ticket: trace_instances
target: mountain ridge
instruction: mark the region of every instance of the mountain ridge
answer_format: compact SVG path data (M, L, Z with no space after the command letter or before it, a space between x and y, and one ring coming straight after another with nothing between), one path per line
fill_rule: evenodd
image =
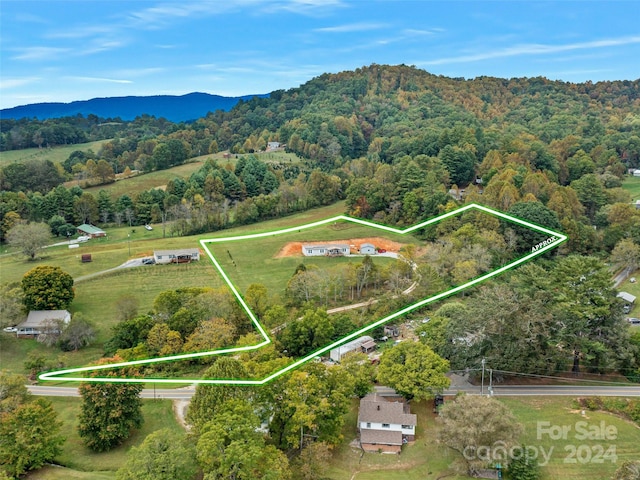
M246 101L255 97L264 98L270 94L256 94L233 97L229 97L199 92L192 92L184 95L162 95L107 97L98 97L87 100L81 100L69 102L45 102L18 106L0 110L0 118L20 119L24 118L44 120L54 118L73 116L80 114L86 116L92 114L102 118L119 118L123 120L131 120L142 115L161 117L173 122L181 122L194 120L205 116L209 112L220 110L228 111L241 101Z

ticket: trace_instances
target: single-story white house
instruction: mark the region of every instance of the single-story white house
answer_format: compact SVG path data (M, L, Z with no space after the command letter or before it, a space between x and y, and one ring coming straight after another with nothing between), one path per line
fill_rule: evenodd
M302 251L303 255L308 256L341 256L350 254L350 246L345 244L302 244Z
M368 336L362 336L345 344L330 350L330 358L335 362L339 362L346 354L353 352L360 352L367 353L376 349L376 345L372 337Z
M415 440L415 428L417 424L417 415L411 414L409 405L400 397L382 397L374 393L368 395L361 399L358 417L358 428L360 432L360 442L363 450L369 452L400 453L403 443Z
M360 246L359 253L363 255L372 255L376 254L376 248L373 244L369 243L364 243Z
M68 324L71 319L71 314L66 310L33 310L30 311L26 320L16 326L17 329L16 336L21 337L36 337L44 331L49 330L60 323L64 325Z
M199 261L200 257L200 250L197 248L186 249L166 250L158 250L154 251L154 259L156 264L183 263L189 263L192 261Z
M619 292L617 296L617 297L622 299L625 302L629 304L634 304L636 300L636 296L626 292Z

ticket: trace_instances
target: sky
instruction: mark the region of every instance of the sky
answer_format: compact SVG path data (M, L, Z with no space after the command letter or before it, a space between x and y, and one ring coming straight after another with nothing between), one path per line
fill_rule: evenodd
M101 97L136 95L180 95L196 91L228 96L256 94L297 87L318 75L354 69L372 64L411 65L438 75L469 78L491 76L507 78L540 76L571 82L610 80L634 80L640 78L640 0L572 1L539 2L532 0L489 1L369 0L196 0L165 1L147 0L1 0L0 5L0 108L43 102L66 102Z

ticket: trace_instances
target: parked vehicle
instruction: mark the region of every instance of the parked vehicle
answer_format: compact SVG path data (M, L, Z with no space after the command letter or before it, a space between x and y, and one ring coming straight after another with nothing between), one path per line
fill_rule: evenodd
M635 325L640 324L640 318L630 317L631 318L627 318L627 321L632 324Z
M144 228L149 231L153 230L153 227L151 225L147 224L145 224Z

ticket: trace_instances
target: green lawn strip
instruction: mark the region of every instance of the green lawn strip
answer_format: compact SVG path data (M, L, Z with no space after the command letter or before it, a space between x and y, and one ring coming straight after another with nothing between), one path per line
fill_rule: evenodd
M115 471L107 471L101 472L97 471L85 472L57 466L46 466L36 471L26 475L24 478L27 480L111 480L115 479Z
M300 251L298 256L275 258L281 249L289 242L315 243L369 237L382 237L405 244L418 242L415 238L408 235L399 235L356 224L346 224L347 228L335 229L330 226L323 226L304 231L253 239L218 243L209 243L208 246L222 267L242 293L252 283L262 283L267 287L271 294L282 295L298 264L304 264L308 267L314 265L320 268L325 268L345 263L353 263L359 265L362 261L362 257L304 257ZM393 259L373 256L374 263L380 267L393 261Z
M81 366L98 359L103 356L103 350L101 345L97 344L93 344L86 348L75 352L64 352L54 347L48 347L32 339L28 339L16 338L15 334L9 334L4 332L0 334L0 369L5 369L11 372L26 375L30 373L24 367L24 363L31 352L41 355L45 358L46 364L51 368L57 368L61 364L67 366Z
M166 428L180 432L185 432L176 421L172 409L172 402L168 400L143 400L142 410L144 418L144 423L140 430L135 431L122 445L108 452L96 453L85 447L77 431L78 421L82 400L78 398L67 398L49 397L63 424L62 433L66 438L63 448L63 452L55 459L55 463L77 470L89 472L94 471L115 471L125 462L127 453L131 447L140 445L147 435L159 429Z
M50 148L33 148L17 150L3 151L0 157L0 167L4 166L11 163L33 160L49 160L54 163L62 163L69 157L71 153L78 150L85 152L91 149L95 152L101 149L101 145L111 140L99 140L97 141L70 145L58 146Z
M187 163L168 169L122 178L113 183L93 186L83 188L84 191L97 195L100 190L106 190L114 200L125 194L133 197L138 193L165 186L169 181L178 177L188 179L192 173L198 170L203 165L204 161L193 159ZM77 184L82 185L82 181L78 182L75 181L66 183L68 188Z
M640 177L629 176L624 179L622 184L622 188L630 192L633 201L640 199Z
M542 480L559 478L566 479L599 480L611 477L620 464L626 460L637 459L640 440L640 428L632 422L608 413L586 411L584 417L579 410L574 409L572 397L515 397L513 398L500 398L512 411L525 428L525 432L521 438L522 444L547 452L551 451L549 464L542 468ZM578 437L584 429L600 428L602 421L604 425L615 429L617 436L616 440L596 439L582 439ZM547 426L558 426L568 428L566 438L555 439L544 430ZM610 446L614 446L618 461L612 462L610 458L602 456L598 458L599 445L603 446L605 453ZM549 422L541 425L542 430L538 431L538 422ZM576 431L576 422L585 422L578 425ZM574 447L578 454L573 456Z

